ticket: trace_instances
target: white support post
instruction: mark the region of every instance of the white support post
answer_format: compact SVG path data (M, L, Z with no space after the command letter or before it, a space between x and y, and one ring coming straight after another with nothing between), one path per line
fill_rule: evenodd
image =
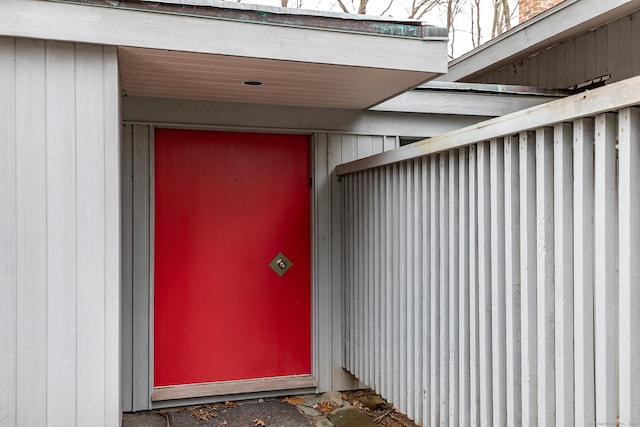
M596 423L616 424L617 420L617 368L618 356L617 352L618 340L617 317L618 312L617 277L617 259L616 180L616 135L617 131L616 116L610 112L596 117L595 170L595 231L595 286L594 290L595 300L595 360L596 402Z
M573 180L574 246L574 319L575 389L575 425L595 425L594 337L594 223L594 119L581 119L574 122L573 136L574 176Z
M506 316L505 283L505 174L504 143L503 139L492 139L490 143L490 231L491 261L491 332L492 342L493 426L505 426L507 422L507 405Z
M469 260L469 280L470 332L470 409L471 425L480 425L480 370L479 327L478 272L478 221L477 217L478 207L478 202L477 191L478 187L477 176L477 146L472 144L469 148L469 170L468 174L469 180Z
M449 222L450 220L448 212L449 206L449 155L446 151L437 155L439 166L439 220L438 220L440 231L439 253L440 273L440 338L440 360L439 364L440 400L440 419L442 423L446 423L449 417L449 312L449 247L450 243L449 228Z
M422 422L424 426L429 425L432 410L430 393L431 389L431 378L430 373L432 340L431 339L431 319L429 311L431 295L429 278L431 273L430 240L430 220L431 210L430 205L431 201L430 188L430 163L428 158L421 158L421 187L423 195L421 210L423 214L421 221L421 228L423 260L421 274L423 279L422 298L422 313L423 317L422 336Z
M478 297L480 372L480 412L482 425L493 425L493 403L492 360L491 275L491 211L490 155L489 142L478 142L477 159L478 209Z
M567 123L554 125L554 235L555 273L555 350L556 372L556 422L561 425L574 425L574 362L573 353L574 337L573 310L574 306L573 279L573 208L572 125Z
M553 217L554 213L553 204L553 128L545 127L536 130L536 199L537 247L537 283L538 379L538 406L539 422L545 425L553 425L555 421L555 373L554 304L555 300L554 287L554 245L553 238L554 228Z
M459 376L460 342L459 327L460 317L459 302L460 298L459 287L459 244L459 202L458 198L459 192L459 161L458 150L452 150L449 154L449 206L448 210L449 230L449 299L448 303L449 309L449 415L448 424L452 426L460 424L460 388Z
M620 179L619 198L620 228L620 267L619 299L620 303L619 321L620 339L620 425L640 425L640 224L638 220L640 213L640 108L628 108L619 112Z
M507 399L506 406L507 426L522 426L522 392L520 331L520 232L519 179L518 136L507 136L504 141L504 211L505 249L504 253L505 261L505 301L506 319L505 323L506 345L506 393Z
M520 252L521 300L522 374L522 420L523 426L538 426L538 397L537 328L536 271L536 193L535 168L536 164L535 149L535 132L524 132L519 135L520 226Z
M470 246L469 233L469 157L467 148L462 148L459 152L459 276L459 361L459 425L471 425L470 410L470 329L469 276L470 265L469 250Z
M430 373L431 377L431 389L430 393L431 403L431 425L436 426L440 424L440 334L440 307L439 303L440 299L440 270L439 255L440 235L439 212L440 207L439 192L439 172L438 155L433 155L430 159L430 191L431 201L430 206L431 246L430 250L431 268L430 294L431 318L431 369Z

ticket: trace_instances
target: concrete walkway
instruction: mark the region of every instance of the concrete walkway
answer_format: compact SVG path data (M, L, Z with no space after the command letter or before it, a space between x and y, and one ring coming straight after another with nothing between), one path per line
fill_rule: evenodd
M370 390L363 390L352 392L330 392L320 395L304 395L270 399L249 401L220 403L123 414L123 427L195 427L204 426L227 427L409 427L417 427L414 423Z

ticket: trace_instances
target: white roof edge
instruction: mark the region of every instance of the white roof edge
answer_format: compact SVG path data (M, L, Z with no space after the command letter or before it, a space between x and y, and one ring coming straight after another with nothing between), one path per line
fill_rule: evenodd
M139 0L145 2L161 3L178 5L209 6L219 8L253 11L262 11L277 14L316 16L339 19L345 19L365 21L379 21L384 22L386 21L395 22L419 23L423 25L430 25L426 22L407 18L382 17L378 16L316 10L297 8L282 7L265 5L259 5L250 3L239 3L231 1L215 0Z
M27 38L118 46L124 46L219 55L371 68L376 68L415 72L426 80L430 75L446 72L446 43L440 40L428 41L418 38L382 37L375 34L364 34L289 26L263 25L239 21L211 19L173 14L156 13L112 7L91 7L66 1L18 0L2 0L2 24L0 28L0 36Z
M462 56L449 62L449 69L448 73L436 79L440 81L460 81L498 68L516 60L526 57L545 48L562 41L571 38L615 20L640 8L640 0L565 0L557 5L508 31Z

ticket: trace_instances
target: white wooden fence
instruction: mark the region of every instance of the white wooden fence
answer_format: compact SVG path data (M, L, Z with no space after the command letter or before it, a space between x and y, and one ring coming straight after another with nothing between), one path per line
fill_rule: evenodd
M640 78L636 78L490 121L383 154L338 166L343 195L345 367L422 425L578 425L625 425L640 425L640 107Z

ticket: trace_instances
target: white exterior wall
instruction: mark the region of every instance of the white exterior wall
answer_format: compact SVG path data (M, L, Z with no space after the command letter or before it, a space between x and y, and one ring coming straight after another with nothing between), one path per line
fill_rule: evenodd
M477 82L536 86L548 88L567 88L609 74L611 78L608 83L622 80L640 74L640 11L639 11L563 42L534 56L529 57L474 79Z
M0 38L0 426L120 426L120 330L119 109L119 89L116 52L114 48L27 39Z

